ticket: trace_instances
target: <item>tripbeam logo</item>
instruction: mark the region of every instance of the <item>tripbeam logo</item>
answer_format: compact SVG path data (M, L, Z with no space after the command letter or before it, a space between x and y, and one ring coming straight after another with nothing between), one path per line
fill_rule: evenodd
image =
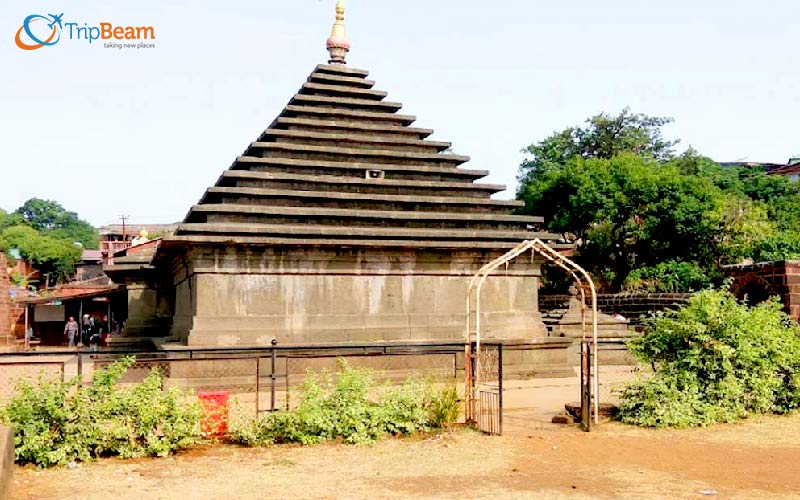
M15 38L16 45L21 49L26 50L35 50L47 46L52 46L59 42L61 35L62 21L63 13L59 14L49 14L49 16L45 16L37 14L33 14L26 17L17 32ZM22 39L23 30L27 41ZM47 24L47 30L43 29L45 24Z
M85 21L81 27L78 22L66 22L61 20L65 13L44 15L38 14L31 14L25 18L16 33L15 42L18 48L28 51L56 45L60 40L79 41L85 41L91 44L98 40L109 40L102 45L106 48L154 48L156 43L134 42L132 40L155 40L155 30L153 26L123 26L102 22L97 25L89 25ZM124 40L130 43L116 43L110 40Z

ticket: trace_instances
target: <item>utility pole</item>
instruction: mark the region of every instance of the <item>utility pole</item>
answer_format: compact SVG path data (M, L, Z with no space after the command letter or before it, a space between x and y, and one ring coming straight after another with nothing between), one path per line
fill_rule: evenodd
M131 217L128 215L121 215L120 218L122 222L122 240L126 242L126 221Z

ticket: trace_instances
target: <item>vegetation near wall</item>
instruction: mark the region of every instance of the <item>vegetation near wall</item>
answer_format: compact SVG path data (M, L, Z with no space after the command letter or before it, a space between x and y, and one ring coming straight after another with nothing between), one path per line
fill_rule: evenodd
M785 413L800 407L800 326L781 312L779 303L773 300L751 307L738 303L733 295L726 291L706 290L694 295L683 308L658 314L649 324L645 335L629 342L630 351L641 361L652 366L655 375L631 384L622 391L618 417L622 422L651 427L675 427L700 426L718 422L730 422L752 414L769 413Z
M437 388L432 382L410 379L400 386L376 387L373 371L350 368L344 360L341 360L335 382L329 373L315 374L310 372L304 383L302 400L296 409L268 413L259 418L240 416L232 426L231 437L236 442L252 446L261 446L282 443L312 444L341 438L344 442L356 444L373 442L385 435L407 435L450 426L459 418L461 405L455 387Z
M76 379L66 382L58 380L20 381L15 394L0 411L0 422L13 427L16 461L45 467L109 456L127 458L147 456L164 456L197 443L204 438L201 429L204 412L196 397L177 388L163 390L161 377L155 369L139 384L120 384L121 378L134 363L134 357L127 357L95 373L91 384L81 386ZM312 444L341 438L345 443L366 443L375 441L386 435L408 435L451 426L461 415L461 403L455 386L438 386L431 381L410 379L399 385L376 385L373 371L351 368L341 359L337 376L309 373L304 385L301 403L293 410L268 413L259 418L235 413L230 426L230 438L235 442L250 446L290 443Z
M18 385L16 394L0 412L0 421L13 427L16 459L18 463L31 463L41 466L65 465L73 461L85 461L104 456L119 456L125 458L148 456L163 456L196 443L200 438L200 419L202 411L197 400L175 388L163 391L161 377L155 370L140 384L120 385L119 381L135 360L131 356L95 373L91 385L79 385L77 379L66 382L58 380L31 382L23 379Z

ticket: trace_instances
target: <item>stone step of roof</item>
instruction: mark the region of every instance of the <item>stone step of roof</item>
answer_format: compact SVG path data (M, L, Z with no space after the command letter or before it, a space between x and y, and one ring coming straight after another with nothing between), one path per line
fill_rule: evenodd
M468 229L420 229L400 227L388 227L330 226L306 224L290 225L280 224L222 223L184 223L179 226L177 234L199 233L210 234L279 236L332 237L345 237L353 239L362 238L390 238L409 239L484 240L499 241L508 240L520 242L533 237L533 232L521 231L472 230Z
M272 126L295 127L307 129L354 131L358 133L369 133L381 137L397 137L408 136L422 139L434 133L432 129L420 128L406 127L395 124L386 124L374 122L357 122L332 119L316 119L285 117L278 117Z
M345 219L358 219L382 221L414 221L438 223L443 222L465 222L500 223L526 225L540 225L544 222L542 217L505 214L473 213L468 214L448 212L420 212L389 210L358 210L339 208L293 207L251 205L225 204L200 204L194 206L191 210L198 213L253 214L271 216L293 216L310 218L315 217L323 217Z
M367 209L396 209L401 206L408 210L465 212L467 213L497 211L505 212L513 208L524 206L523 202L515 200L500 200L464 197L444 196L418 196L382 194L348 193L329 191L306 191L237 187L215 187L208 188L201 203L241 203L246 200L258 199L271 204L287 206L310 206Z
M410 115L404 115L393 113L366 111L329 107L325 107L308 105L289 104L285 108L281 116L310 116L330 118L342 118L357 121L393 122L408 126L416 120L416 116Z
M536 229L536 227L523 224L500 222L477 221L469 217L470 214L463 214L461 219L438 221L391 219L381 219L356 217L344 218L336 216L285 214L273 214L209 212L192 211L184 222L189 223L206 223L210 224L221 223L296 225L310 225L344 227L399 227L416 229L435 230L443 229L481 231L487 230L504 231L526 231Z
M217 185L221 187L233 187L301 191L311 190L316 191L326 191L344 193L403 195L422 196L465 197L477 199L485 199L492 195L485 191L436 188L422 186L414 187L391 185L347 183L331 183L320 180L315 182L296 181L280 179L263 179L223 177Z
M396 164L365 162L331 161L285 158L267 158L243 155L238 157L231 169L242 170L265 169L301 173L326 175L332 173L350 175L366 176L366 170L382 170L387 177L394 179L456 181L454 182L468 182L487 176L488 170L482 170L440 166L423 166L412 164Z
M341 64L318 64L313 72L328 73L349 76L355 76L366 77L370 74L368 70L354 68Z
M313 72L307 80L310 81L326 84L332 84L350 86L362 88L370 88L376 85L374 81L362 77L342 76L344 75L317 72Z
M402 108L402 104L397 102L383 101L345 97L303 94L295 94L290 101L290 105L316 105L327 106L337 108L381 111L393 113Z
M323 84L311 82L305 82L302 87L300 93L308 95L337 96L341 96L371 100L382 100L388 96L388 92L377 90L350 87L337 85Z
M427 249L432 251L441 250L466 250L504 251L515 247L520 242L514 241L473 241L451 240L389 239L318 238L296 237L278 237L223 235L194 234L190 235L173 235L166 238L162 241L162 248L172 248L185 246L191 244L241 245L264 246L290 245L303 246L363 247ZM539 238L546 242L551 235L544 233L531 233L531 238ZM553 243L550 246L557 250L562 249L571 249L571 245Z
M427 149L439 152L451 147L451 143L447 142L413 139L359 134L342 131L324 132L297 130L286 130L271 128L265 131L259 140L262 141L266 137L305 139L334 142L338 145L349 147L355 145L372 148L376 146L387 148L396 146L416 148L411 150L423 151Z
M295 153L308 156L316 155L320 158L308 158L313 159L331 160L340 157L344 157L351 161L356 158L367 158L371 161L394 163L406 161L413 163L430 164L434 165L449 164L455 166L469 161L470 157L461 155L398 151L382 149L365 149L330 146L295 144L283 142L252 142L249 149L260 150L266 152Z
M505 185L496 184L431 181L420 181L401 179L394 179L347 176L316 175L263 171L235 170L228 170L222 173L220 180L251 180L274 181L299 184L305 186L326 185L334 188L338 186L362 186L380 188L385 188L389 187L403 190L408 189L428 189L434 192L452 191L462 193L475 192L484 197L505 190Z

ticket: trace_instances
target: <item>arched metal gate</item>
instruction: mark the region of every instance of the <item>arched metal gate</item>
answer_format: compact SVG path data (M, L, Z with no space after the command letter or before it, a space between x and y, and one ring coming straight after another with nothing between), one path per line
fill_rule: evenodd
M499 435L502 431L502 343L482 342L481 333L481 289L487 277L501 266L506 265L530 251L533 256L538 252L542 257L560 267L572 277L578 285L582 300L581 379L582 425L588 431L592 423L597 423L599 403L597 396L599 392L599 382L597 376L597 298L595 286L588 273L581 267L540 240L535 239L524 241L503 255L483 266L471 279L466 297L465 354L465 371L466 417L482 431ZM586 300L584 286L589 288L591 295L591 338L586 333Z

